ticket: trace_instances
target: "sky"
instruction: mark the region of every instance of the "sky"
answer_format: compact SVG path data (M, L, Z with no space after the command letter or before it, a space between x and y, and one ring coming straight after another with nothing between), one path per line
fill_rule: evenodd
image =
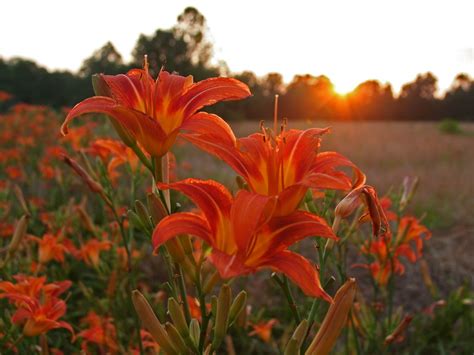
M457 73L464 72L474 77L474 0L431 1L417 0L376 1L368 0L308 0L274 1L262 0L219 1L215 0L130 1L116 0L7 0L2 2L2 14L0 22L0 56L6 58L17 56L29 58L50 69L78 70L83 60L110 40L126 60L130 59L130 54L140 34L152 34L157 28L168 29L176 23L176 17L188 6L194 6L205 16L214 45L216 59L225 60L232 72L250 70L261 76L271 72L280 72L289 83L295 74L327 75L340 93L351 91L358 84L369 79L377 79L384 83L390 81L396 93L403 84L414 80L417 74L430 71L438 77L440 89L448 89Z

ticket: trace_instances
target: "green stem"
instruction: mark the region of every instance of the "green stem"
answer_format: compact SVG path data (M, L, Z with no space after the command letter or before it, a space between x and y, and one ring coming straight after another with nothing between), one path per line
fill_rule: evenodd
M283 276L283 280L278 277L278 275L274 274L273 273L272 278L278 285L279 285L283 292L287 300L290 309L297 324L301 323L301 317L298 310L289 286L288 280L286 276Z
M191 315L188 302L187 301L187 295L185 283L183 273L181 267L178 263L175 263L175 267L177 272L178 280L178 285L182 302L183 303L184 313L187 323L189 324L191 320Z
M201 267L201 262L196 269L196 287L199 301L200 305L202 321L200 332L199 346L199 350L202 354L204 348L207 331L208 324L210 317L207 313L206 305L205 300L205 295L203 292L202 288L201 271L200 273Z
M152 165L149 160L144 154L142 150L135 144L135 145L130 146L132 150L133 150L140 160L145 166L148 169L153 173L153 169Z

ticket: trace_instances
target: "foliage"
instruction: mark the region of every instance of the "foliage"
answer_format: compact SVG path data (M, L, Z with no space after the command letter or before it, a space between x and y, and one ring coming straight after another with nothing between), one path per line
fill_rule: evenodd
M457 120L450 118L445 118L439 123L438 127L440 131L440 132L448 134L458 134L462 133L462 130Z

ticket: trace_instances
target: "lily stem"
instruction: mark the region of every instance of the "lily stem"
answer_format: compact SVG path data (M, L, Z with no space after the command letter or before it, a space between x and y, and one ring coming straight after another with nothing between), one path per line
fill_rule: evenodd
M297 324L301 323L301 317L300 315L290 288L289 285L288 280L286 276L283 276L281 280L276 274L272 274L272 279L279 285L283 292L287 300L290 309Z
M185 283L183 274L181 266L177 263L175 263L175 267L177 272L178 281L178 285L180 293L181 300L183 304L184 312L185 317L188 324L190 323L191 319L191 315L188 302L187 301L187 295Z

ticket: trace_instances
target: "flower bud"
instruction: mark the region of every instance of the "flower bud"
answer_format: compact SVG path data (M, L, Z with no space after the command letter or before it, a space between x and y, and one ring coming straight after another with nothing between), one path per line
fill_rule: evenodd
M420 269L423 281L425 285L428 289L433 298L437 298L438 296L438 292L437 288L433 282L430 273L428 264L425 259L421 259L419 265L420 265Z
M328 354L334 345L341 331L345 325L348 314L352 306L356 291L356 284L355 279L351 278L345 282L337 292L332 303L329 308L319 330L305 354L310 355L316 354L319 355Z
M239 315L241 311L245 308L245 306L247 299L247 294L245 291L241 291L236 297L233 302L230 308L229 315L229 326L233 324L236 319Z
M418 177L410 177L406 176L404 179L403 184L403 190L399 206L400 211L403 211L411 200L412 199L418 185L419 180Z
M308 328L308 321L305 319L303 319L295 330L287 345L285 349L285 355L299 354L301 346L305 338Z
M130 210L129 209L127 213L129 221L131 221L132 225L136 228L141 230L142 232L146 233L147 231L147 229L143 224L140 218L134 211Z
M102 186L91 177L76 161L72 159L65 155L63 155L63 159L74 171L88 186L92 192L97 193L105 197L104 192Z
M176 348L180 354L186 354L190 353L190 352L185 343L184 340L174 325L169 322L166 322L165 327L165 329L168 334L171 341L176 347Z
M135 202L135 211L142 223L142 225L148 229L152 229L153 227L150 220L150 216L148 211L144 204L141 201L137 200Z
M193 247L190 236L188 235L179 235L178 238L183 248L186 255L187 256L194 260L193 251Z
M142 322L145 327L150 333L154 339L163 349L166 353L173 354L178 354L178 350L175 350L175 345L170 342L171 338L163 326L159 321L145 297L137 290L132 291L132 299L134 307Z
M164 217L168 215L168 213L161 200L157 195L153 193L149 193L148 195L147 193L147 203L152 219L155 224L158 224Z
M210 293L214 287L221 279L218 271L216 269L211 276L205 281L203 288L203 292L206 294Z
M187 325L185 317L181 307L176 300L172 297L171 296L168 300L168 311L173 322L178 331L184 338L188 335L189 335L188 325Z
M81 205L77 207L77 211L79 214L79 216L83 223L86 229L94 235L96 235L96 229L93 222L91 217L90 216L87 212L82 205Z
M25 214L25 215L29 216L30 214L24 195L22 191L18 185L14 184L13 187L13 191L15 195L19 202L22 209Z
M390 233L388 221L384 211L377 196L375 189L371 186L367 185L363 185L353 190L340 201L335 210L335 217L345 218L352 214L360 204L361 202L366 205L372 224L374 236L383 236Z
M9 256L13 256L18 249L27 232L28 219L28 215L23 215L17 223L15 228L14 233L7 250L8 250L8 254Z
M181 245L177 239L169 239L165 244L166 247L169 253L172 257L175 262L180 264L184 261L185 257L184 251Z
M168 311L175 327L188 346L194 350L198 351L194 341L191 337L189 329L183 312L181 307L175 299L171 297L168 300Z
M194 344L194 346L198 347L199 346L200 334L200 325L198 320L194 318L193 318L190 323L189 328L189 332L192 340Z
M300 349L298 345L298 341L296 339L292 338L290 338L290 339L288 342L284 352L284 355L294 355L299 354L300 350L299 352Z
M402 334L406 329L412 320L414 316L408 315L404 317L404 318L391 334L386 337L384 342L385 346L395 341L399 341L403 340L403 338Z
M212 343L214 350L218 349L227 332L229 321L229 313L231 305L232 296L232 292L230 287L225 283L221 288L217 301L216 313L215 317L214 336Z

